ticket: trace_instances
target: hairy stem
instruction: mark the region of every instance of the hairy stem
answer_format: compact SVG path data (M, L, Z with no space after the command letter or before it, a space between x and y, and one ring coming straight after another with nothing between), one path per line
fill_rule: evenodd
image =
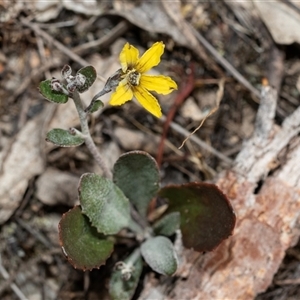
M74 102L80 119L82 134L86 145L92 155L96 161L103 171L104 176L107 178L112 179L112 174L98 150L90 134L88 123L88 112L85 111L80 97L79 93L75 90L72 97ZM131 205L131 212L133 220L131 225L132 225L131 229L136 232L136 231L140 233L144 231L148 226L147 221L143 220L143 219Z
M133 251L129 257L128 262L127 260L127 265L131 266L135 266L134 265L139 258L140 258L141 254L140 248L139 247L135 249L134 252Z
M128 228L137 235L138 238L137 239L142 241L144 238L144 229L132 218L131 217L129 223Z
M90 134L88 123L87 114L84 110L82 102L79 93L75 90L73 93L73 100L75 104L79 117L81 125L82 134L84 135L85 143L90 152L96 161L103 171L103 175L107 178L111 179L112 178L112 174L98 150Z

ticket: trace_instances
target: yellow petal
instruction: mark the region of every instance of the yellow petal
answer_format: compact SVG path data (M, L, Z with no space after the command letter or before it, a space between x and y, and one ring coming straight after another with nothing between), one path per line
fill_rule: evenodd
M161 75L157 76L145 75L143 73L140 79L140 85L148 90L157 92L157 93L165 95L170 93L175 89L177 89L177 85L175 81L174 81L169 77Z
M117 90L113 93L109 102L109 104L114 106L117 105L121 105L130 100L133 98L133 93L129 85L121 82L116 89Z
M134 95L140 104L148 111L158 118L162 116L161 109L161 108L156 98L147 91L147 90L140 86L136 86L133 90Z
M152 47L147 50L142 56L139 60L136 66L137 71L141 73L147 72L149 70L155 66L159 64L161 55L163 54L164 50L164 46L163 42L157 42L152 45Z
M138 61L139 53L138 49L128 43L126 43L123 48L119 56L120 61L122 69L122 70L124 73L126 72L128 68L134 68Z

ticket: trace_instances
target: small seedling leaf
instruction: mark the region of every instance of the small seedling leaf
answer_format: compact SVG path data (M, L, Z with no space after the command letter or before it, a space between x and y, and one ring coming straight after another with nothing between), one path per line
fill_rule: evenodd
M94 268L98 268L105 263L112 253L114 245L112 241L106 240L104 236L98 233L96 229L92 227L87 217L83 215L79 206L76 206L63 215L59 225L59 236L60 242L63 252L71 264L76 268L84 270L90 270Z
M51 89L51 80L45 80L40 83L39 88L40 93L48 100L55 103L62 104L66 103L68 100L68 96L61 92L55 91Z
M104 107L104 103L100 100L96 100L93 104L91 108L89 109L89 113L91 113L95 112L100 109Z
M126 280L122 279L121 274L121 272L117 270L114 270L111 276L109 286L109 293L111 297L112 300L130 300L134 294L135 291L139 281L139 279L141 275L143 267L143 262L141 257L135 262L134 266L134 270L130 279ZM128 259L124 261L127 263Z
M167 214L164 216L153 225L153 229L156 235L159 235L170 236L174 234L176 230L180 228L180 213L178 212L173 212L168 214Z
M75 147L80 145L84 143L84 139L81 137L77 135L72 135L69 131L57 128L55 128L48 132L46 137L46 141L51 142L56 145L63 147Z
M79 187L79 197L83 213L87 215L93 226L97 228L98 232L108 235L116 234L123 228L128 226L130 218L130 211L129 202L121 190L110 180L95 174L88 173L81 176Z
M76 73L79 73L85 76L86 79L85 82L81 87L77 88L78 92L81 93L85 92L86 91L92 86L95 81L97 77L97 73L95 68L92 66L87 66L82 68Z
M177 185L173 185L162 188L159 192L159 196L167 199L170 204L166 213L175 212L180 212L181 223L180 227L182 232L184 247L191 248L199 252L210 251L217 247L221 242L232 234L235 224L236 218L233 209L226 196L218 189L216 185L207 183L187 183L189 184Z
M120 188L144 218L146 215L149 203L156 194L159 188L159 171L156 162L152 156L143 151L131 151L120 156L114 166L113 173L113 180Z
M177 269L178 260L177 255L173 246L172 242L167 238L163 236L158 236L149 239L141 245L141 252L143 257L147 263L152 269L158 273L165 275L171 275L175 273Z

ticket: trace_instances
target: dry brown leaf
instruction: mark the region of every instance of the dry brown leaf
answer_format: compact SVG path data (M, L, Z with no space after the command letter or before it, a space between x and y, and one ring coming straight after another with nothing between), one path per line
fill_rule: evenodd
M103 11L103 10L99 4L99 1L95 0L81 1L83 0L62 0L62 3L65 8L73 11L79 13L89 15L95 15L97 16L104 12Z
M159 142L159 137L152 134L148 134L147 132L143 132L139 130L133 130L126 128L117 126L114 130L114 134L116 137L121 146L124 150L141 149L149 153L156 153Z
M49 122L48 131L49 131L54 128L60 128L68 130L66 129L77 126L79 123L78 115L74 104L72 100L69 100L66 104L60 105L55 104L51 103L50 105L54 105L56 106L56 110L52 118L50 124Z
M0 22L7 22L11 20L16 18L20 12L24 9L24 1L15 1L17 2L12 5L12 1L10 0L1 0L0 4L1 6L0 18Z
M60 0L56 0L48 1L39 0L25 1L19 0L19 2L23 3L26 9L32 12L32 15L34 15L36 20L40 22L46 22L57 17L60 12L62 8L62 5L60 4Z
M57 17L63 8L65 8L72 11L90 16L98 16L104 12L106 4L102 4L102 5L95 0L84 1L78 0L53 0L49 1L41 0L34 0L28 1L18 0L13 6L15 7L14 10L18 9L20 11L19 7L22 7L23 10L29 10L38 22L46 22Z
M114 134L123 149L127 150L136 149L142 149L145 142L145 136L143 132L136 130L132 130L127 128L121 127L115 127L114 130Z
M106 144L101 145L101 149L99 149L100 152L109 169L112 170L115 163L121 154L121 151L119 147L115 141L112 141L108 142L104 143ZM94 172L98 174L102 174L104 172L100 168L98 164L94 164Z
M300 43L300 31L296 29L300 27L300 15L298 11L294 8L281 1L253 1L253 3L258 11L262 19L269 30L272 36L276 43L281 44L290 44L294 42Z
M38 179L36 184L37 186L37 198L43 203L47 205L55 205L62 204L70 206L74 206L78 197L77 187L79 180L79 176L75 176L75 175L52 168L48 168Z
M198 47L198 43L190 29L187 25L181 13L181 2L177 0L172 1L172 6L169 1L147 1L143 0L133 5L125 1L116 0L114 3L114 9L113 13L121 16L137 26L147 31L166 34L172 37L174 41L181 45L197 51Z
M18 207L28 186L28 183L31 178L41 173L44 169L44 163L40 152L41 134L41 128L44 120L40 117L27 122L23 129L19 132L10 148L3 157L0 179L0 224L5 223Z
M183 117L188 119L189 118L194 121L201 121L207 114L207 112L206 111L202 111L199 107L195 102L192 97L189 97L184 103L180 109L181 114Z

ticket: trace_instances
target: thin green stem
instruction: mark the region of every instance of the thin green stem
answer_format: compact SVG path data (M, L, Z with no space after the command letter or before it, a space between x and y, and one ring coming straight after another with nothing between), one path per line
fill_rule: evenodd
M139 258L140 258L141 254L140 248L139 247L135 249L134 252L132 252L127 261L127 266L134 266L134 265Z
M118 86L120 82L121 79L122 69L118 69L113 75L109 77L105 84L104 88L98 93L94 96L90 104L85 110L85 112L90 113L96 100L100 97L111 91L112 91L112 89Z
M86 145L90 152L101 168L103 170L104 176L110 179L112 178L112 173L108 168L104 160L100 154L90 134L88 123L88 112L85 112L79 93L75 90L72 97L78 113L81 125L82 134ZM149 226L147 222L137 212L131 204L131 214L133 219L130 224L130 228L135 232L141 235L141 239L145 238L144 237L144 233Z
M87 114L84 110L82 102L79 93L75 90L73 93L73 97L72 97L78 113L80 121L82 133L84 135L85 143L90 152L96 161L103 171L103 175L107 178L111 179L112 178L112 174L108 167L107 166L103 158L100 154L92 138L89 130Z
M72 97L76 107L80 120L82 133L87 136L88 135L90 135L87 119L87 115L84 110L83 106L79 93L75 90L73 93L73 97Z
M107 93L111 91L111 89L107 89L105 86L103 90L102 90L97 94L96 94L89 105L85 110L86 113L89 113L91 111L94 104L96 100Z
M128 227L130 230L139 235L139 239L143 240L144 238L144 230L136 221L131 218L130 219Z
M133 219L133 221L134 219L136 223L137 222L140 227L144 230L149 227L149 225L147 221L143 218L141 216L131 203L130 202L130 207L131 215Z

